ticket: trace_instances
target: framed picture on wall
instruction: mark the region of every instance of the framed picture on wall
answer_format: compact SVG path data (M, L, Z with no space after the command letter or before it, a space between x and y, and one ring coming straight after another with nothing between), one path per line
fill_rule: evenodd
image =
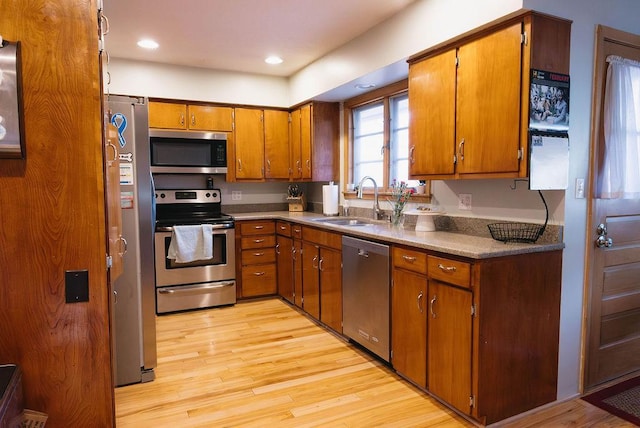
M4 40L0 37L0 158L25 158L25 153L23 127L22 94L20 58L20 42L11 42Z

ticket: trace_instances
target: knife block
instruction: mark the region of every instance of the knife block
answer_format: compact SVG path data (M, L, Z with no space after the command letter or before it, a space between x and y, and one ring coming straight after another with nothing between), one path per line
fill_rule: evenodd
M287 199L289 206L289 212L301 212L306 210L306 202L304 194L303 195L296 197L289 196Z

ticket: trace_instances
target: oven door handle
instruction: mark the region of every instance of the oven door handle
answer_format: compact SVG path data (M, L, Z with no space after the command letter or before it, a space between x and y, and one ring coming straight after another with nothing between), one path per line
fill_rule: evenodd
M234 229L234 225L222 224L212 224L211 226L215 234L215 231L223 229ZM156 232L172 232L173 228L170 226L166 227L156 227Z
M235 281L226 281L213 284L201 284L185 286L180 286L168 288L163 288L158 290L159 294L193 293L197 294L209 290L231 287L235 285Z

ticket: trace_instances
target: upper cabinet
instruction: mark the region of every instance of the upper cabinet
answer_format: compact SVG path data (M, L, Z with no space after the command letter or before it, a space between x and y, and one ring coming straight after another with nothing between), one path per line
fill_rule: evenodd
M410 150L409 157L411 179L491 178L512 178L528 176L528 137L530 70L535 69L564 74L569 74L570 21L528 11L513 14L419 54L409 59Z
M149 102L149 128L170 129L231 132L233 129L233 108L225 106L196 105L181 103L153 102Z
M235 178L238 180L264 180L264 155L265 151L264 138L264 117L263 110L244 108L235 108Z
M339 103L317 102L312 102L294 109L291 113L290 135L292 179L306 181L330 181L339 179Z
M289 113L285 110L272 110L264 109L264 133L265 155L265 179L281 179L288 180L291 172L290 160L289 121Z

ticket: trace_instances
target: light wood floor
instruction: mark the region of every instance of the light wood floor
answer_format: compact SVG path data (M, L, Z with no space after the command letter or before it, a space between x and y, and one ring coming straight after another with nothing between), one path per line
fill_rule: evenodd
M327 331L282 301L272 299L240 303L234 306L157 317L158 359L155 381L115 389L117 427L308 427L312 426L333 427L474 427L472 423L458 416L401 378L381 362ZM502 426L523 428L545 426L608 427L633 426L581 400L575 400Z

